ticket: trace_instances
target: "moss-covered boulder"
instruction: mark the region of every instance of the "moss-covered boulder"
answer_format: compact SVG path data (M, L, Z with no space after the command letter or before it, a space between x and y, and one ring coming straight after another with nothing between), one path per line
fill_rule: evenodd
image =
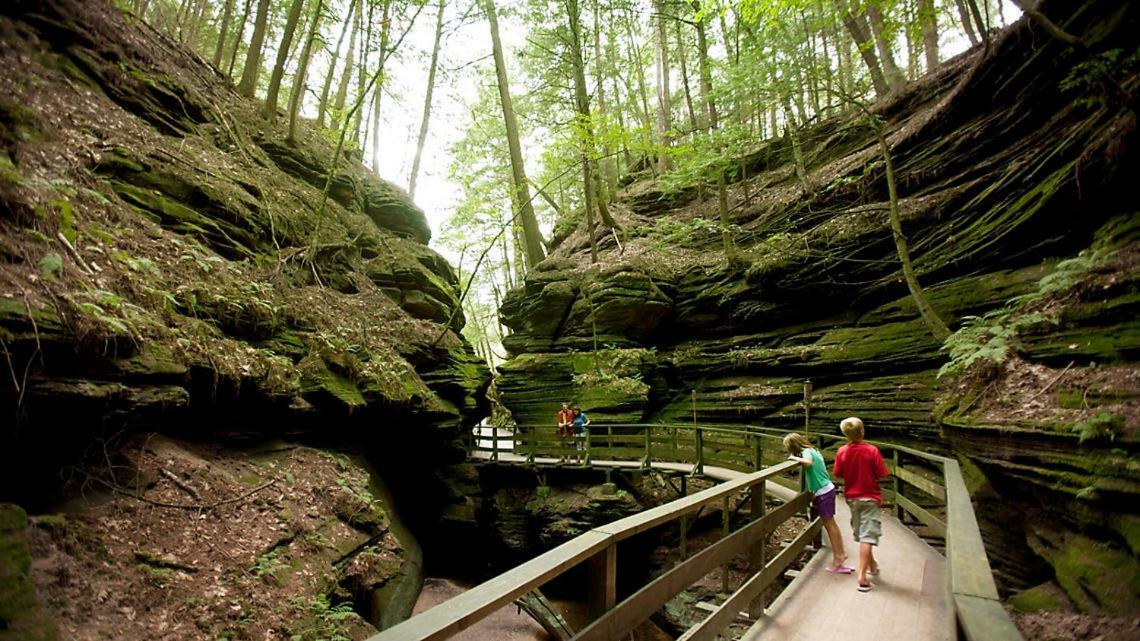
M32 560L27 548L25 533L28 522L26 513L19 506L8 503L0 503L0 639L7 641L50 641L56 639L56 626L43 610L37 598L35 585L30 571Z
M1057 583L1072 602L1083 611L1128 614L1140 611L1140 560L1128 550L1117 549L1111 545L1079 534L1042 528L1035 528L1029 541L1035 552L1048 559L1055 570Z

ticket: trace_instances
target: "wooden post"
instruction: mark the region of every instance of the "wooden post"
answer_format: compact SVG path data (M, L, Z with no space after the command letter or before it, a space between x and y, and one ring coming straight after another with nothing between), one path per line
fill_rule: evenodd
M803 393L804 415L805 419L804 426L807 431L810 427L810 420L812 399L813 385L812 381L809 379L805 379L803 385Z
M751 520L755 521L763 517L766 512L766 481L762 480L751 488L750 504ZM766 551L765 546L768 536L764 536L751 547L748 553L750 574L754 574L760 571L766 564ZM749 613L754 620L763 614L765 605L762 595L749 604Z
M722 498L722 538L727 538L730 532L730 520L731 515L730 506L730 497L727 495ZM726 596L730 594L729 585L729 573L730 563L726 561L722 567L721 592Z
M687 558L687 542L688 520L687 514L680 517L679 522L680 533L679 546L679 556L682 561ZM687 496L687 476L681 474L680 479L680 493L681 497Z
M535 462L536 453L539 427L535 426L527 434L530 441L529 454L528 452L527 464L533 465Z
M649 468L651 465L651 435L652 425L644 425L644 439L645 453L642 463L642 468Z
M585 429L585 446L584 465L589 466L591 463L591 450L592 446L590 429L587 426Z
M493 449L492 454L492 460L499 460L497 427L492 426L492 445Z
M900 463L899 449L893 449L892 457L893 461L894 474L892 474L892 486L894 494L893 502L894 504L894 512L896 517L901 523L904 522L902 508L898 500L900 488L898 472Z
M694 426L695 440L695 456L696 460L691 474L696 475L703 473L703 431L701 428Z
M758 434L754 434L752 437L754 442L753 445L754 449L753 456L753 463L754 471L758 471L763 467L762 452L762 437Z
M588 594L589 612L592 619L596 619L606 612L613 608L616 603L616 544L610 544L602 551L592 557L588 561Z

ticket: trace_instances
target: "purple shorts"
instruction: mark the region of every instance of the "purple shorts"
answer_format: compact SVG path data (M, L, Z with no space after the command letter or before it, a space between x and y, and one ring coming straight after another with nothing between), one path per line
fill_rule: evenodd
M834 518L836 513L836 499L837 491L835 487L821 495L814 496L812 504L812 515L822 518Z

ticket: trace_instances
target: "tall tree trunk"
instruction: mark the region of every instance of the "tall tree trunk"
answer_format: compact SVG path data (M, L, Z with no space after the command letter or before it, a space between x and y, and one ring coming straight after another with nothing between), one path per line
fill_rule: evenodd
M595 150L593 130L590 119L590 112L587 95L584 65L582 57L582 46L580 14L577 0L565 0L570 34L569 51L574 77L574 101L578 121L582 160L583 190L586 204L587 222L587 230L591 247L591 260L597 262L597 253L593 213L596 207L599 214L605 224L613 226L612 221L606 220L609 211L598 197L598 183L593 155Z
M658 171L663 173L669 170L672 164L668 152L671 142L669 133L672 127L671 120L671 92L669 82L669 75L668 42L664 9L664 0L654 0L654 6L656 14L654 20L656 43L657 110L656 129L659 150L658 157Z
M630 8L627 13L627 18L625 25L630 44L630 51L633 59L631 63L636 72L636 77L638 81L638 88L647 136L646 142L650 143L651 118L647 95L647 86L639 41L635 36L633 30L634 13Z
M319 32L324 0L317 0L315 8L298 64L298 69L295 76L292 90L290 94L288 135L287 141L291 143L296 140L296 125L300 110L303 103L306 86L308 68L311 61L313 46Z
M531 269L544 259L541 235L532 203L521 150L517 121L509 89L507 69L501 43L494 0L484 0L484 8L490 27L500 100L508 142L512 174L513 191L512 196L513 207L516 215L511 222L513 226L516 220L522 222L523 237L527 266Z
M877 96L884 96L890 93L890 87L887 82L874 50L874 45L865 17L850 10L846 0L840 0L841 13L844 25L854 41L861 56L868 69Z
M352 24L354 15L358 8L360 0L350 0L347 16L340 31L335 47L331 54L331 58L318 103L317 125L321 127L325 127L325 116L328 110L328 102L336 69L344 39Z
M954 0L958 11L960 22L972 46L976 46L980 42L976 33L973 27L972 19L967 8L964 0Z
M238 92L242 95L250 98L254 97L261 68L261 59L270 4L269 0L258 0L258 7L255 19L254 29L251 41L246 57L241 81L238 86Z
M918 19L921 24L926 65L927 71L933 70L939 63L937 15L933 0L918 0Z
M905 77L895 62L892 50L891 42L884 18L874 3L868 3L866 12L887 83L893 93L902 89L905 84Z
M363 21L362 16L364 8L363 4L364 0L358 0L358 5L350 35L344 68L341 73L337 91L334 98L333 109L333 119L344 119L338 124L342 127L348 127L345 110L348 89L354 69L355 54L357 37Z
M284 76L285 66L289 57L294 35L306 0L292 0L281 40L278 46L276 58L272 72L263 111L265 118L276 119L280 88Z
M965 0L975 21L975 25L982 41L987 48L990 43L990 39L987 21L983 19L982 15L975 0Z
M599 197L608 202L617 188L617 173L608 134L609 126L603 68L603 61L601 45L601 27L599 5L599 0L593 0L593 19L594 31L593 35L595 86L598 107L596 113L598 125L601 129L601 143L602 157L600 162L601 170L600 177L604 177L603 187L599 188Z
M599 195L600 181L594 156L596 149L596 140L592 122L586 85L585 66L583 59L580 14L578 0L566 0L566 4L571 36L570 49L570 56L574 74L574 100L580 125L582 129L584 164L584 190L588 193L592 192L599 216L604 224L611 228L620 228L611 216L605 202ZM644 85L644 74L642 69L641 78Z
M377 82L373 97L373 101L371 133L372 149L372 163L374 170L379 171L380 157L380 138L379 133L383 78L382 76L380 82ZM380 64L383 68L386 62L390 40L393 0L385 0L383 10L383 21L379 48Z
M718 115L712 91L711 69L708 59L708 47L704 18L700 17L696 24L698 39L698 62L702 95L705 104L707 121L709 131L715 131L719 128ZM727 199L727 188L724 168L718 168L716 172L718 210L722 233L722 238L726 258L731 261L735 256L735 249L733 240L730 230L730 222ZM695 14L700 14L700 5L694 1L692 5Z
M223 10L213 57L211 62L216 68L220 69L222 64L224 50L228 32L232 18L234 0L226 0Z
M194 4L194 0L183 0L180 4L177 12L174 26L177 28L177 37L180 42L185 42L189 18L192 13Z
M197 52L198 48L198 37L200 33L201 24L204 22L211 11L211 7L207 4L206 0L198 0L191 15L188 27L188 34L187 41L191 49Z
M359 99L365 92L368 79L368 67L371 54L371 49L373 37L374 15L375 5L373 0L368 0L369 9L366 23L366 29L361 45L360 59L357 66L358 72L358 83L356 95ZM362 151L361 160L363 162L364 143L361 139L361 132L363 120L364 109L358 109L355 113L351 130L352 139L358 142ZM379 88L379 82L376 87Z
M783 107L785 119L785 130L792 148L794 169L798 180L805 194L809 197L815 194L809 178L800 140L797 131L797 124L789 106L786 95L783 99Z
M897 188L894 172L893 161L888 142L879 124L872 124L884 159L889 199L889 218L891 230L907 287L921 316L936 340L944 341L949 337L950 332L944 321L929 303L918 281L911 262L907 241L903 233L899 210Z
M820 31L820 36L823 58L825 62L823 107L826 112L830 110L833 93L834 74L831 67L832 55L829 45L832 40L833 33L830 27L825 27Z
M228 78L233 78L234 69L237 57L243 42L245 29L252 7L253 0L245 0L244 8L242 16L238 23L238 30L234 42L230 57L226 74Z
M440 49L445 9L445 0L439 0L437 18L434 36L434 41L430 64L421 123L417 139L417 144L410 173L408 190L410 197L414 197L422 155L428 132L432 106L432 99Z
M695 132L698 127L696 115L693 102L687 65L687 56L682 35L680 21L675 22L675 31L677 43L677 52L681 73L683 89L689 124L690 131Z

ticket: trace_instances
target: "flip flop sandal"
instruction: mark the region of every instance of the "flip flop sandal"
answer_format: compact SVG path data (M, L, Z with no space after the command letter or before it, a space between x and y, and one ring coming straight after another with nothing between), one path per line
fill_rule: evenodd
M850 574L854 573L854 568L844 565L838 566L829 566L825 567L826 571L833 574Z
M873 588L873 584L868 583L866 584L859 584L857 588L859 592L870 592Z

